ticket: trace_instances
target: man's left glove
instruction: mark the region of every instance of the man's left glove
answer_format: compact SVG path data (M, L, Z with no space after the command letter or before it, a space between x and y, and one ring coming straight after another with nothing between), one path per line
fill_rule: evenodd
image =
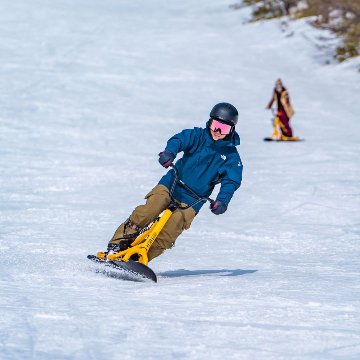
M174 160L176 156L170 151L169 150L165 150L165 151L159 153L159 160L158 160L161 165L165 168L167 168L171 165Z
M216 215L219 215L224 213L227 209L227 205L221 201L219 200L215 200L217 201L213 201L210 205L210 208L212 212Z

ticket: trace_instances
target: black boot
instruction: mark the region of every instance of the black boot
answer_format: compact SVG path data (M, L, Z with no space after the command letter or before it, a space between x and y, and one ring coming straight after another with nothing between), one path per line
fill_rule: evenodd
M116 244L112 244L108 245L107 254L112 253L112 254L115 253L126 250L127 249L131 247L131 243L134 241L129 239L130 240L122 240L120 243ZM135 254L130 257L130 260L137 261L139 260L139 255L137 254Z
M114 244L109 244L107 250L108 253L115 253L126 250L127 249L132 246L131 245L132 241L133 243L133 239L124 239L119 242L120 243Z

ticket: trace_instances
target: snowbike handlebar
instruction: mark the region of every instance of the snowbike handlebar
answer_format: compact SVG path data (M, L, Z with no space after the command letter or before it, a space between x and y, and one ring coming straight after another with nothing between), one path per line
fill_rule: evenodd
M194 202L189 205L185 206L178 205L177 207L180 209L184 210L189 208L195 205L200 202L205 201L203 202L209 201L211 204L215 201L209 197L203 197L199 195L192 189L182 180L179 178L179 174L178 170L174 164L170 164L170 167L174 170L175 176L174 181L170 190L170 196L173 202L175 200L172 195L176 185L178 183L182 186L193 195L196 199Z

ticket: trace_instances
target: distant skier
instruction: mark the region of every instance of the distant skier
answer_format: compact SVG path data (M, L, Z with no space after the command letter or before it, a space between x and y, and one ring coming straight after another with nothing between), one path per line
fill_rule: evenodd
M206 128L200 128L186 129L170 138L164 151L159 153L159 162L164 168L168 168L174 161L178 153L183 152L183 155L176 163L180 178L191 188L201 196L210 196L216 184L221 184L220 190L215 201L210 206L211 211L217 215L223 214L227 209L229 203L234 193L240 186L242 179L242 163L236 147L240 142L239 135L234 131L238 120L238 111L234 106L228 103L219 103L212 108L210 118L206 124ZM108 245L108 254L124 250L129 247L141 230L155 220L168 206L170 202L169 190L173 182L174 176L174 171L170 170L163 176L159 182L145 197L146 203L135 208L129 218L119 226ZM194 218L205 202L201 202L185 210L178 209L174 211L170 218L148 251L148 257L149 261L155 258L174 245L175 241L184 230L189 229ZM183 187L177 183L172 197L183 205L193 203L195 197Z
M289 94L287 90L283 85L281 79L278 79L275 84L275 87L273 91L272 98L266 108L270 109L275 101L277 105L277 117L280 121L281 139L285 140L288 138L292 138L293 134L292 129L290 125L290 120L294 114L294 111L290 102Z

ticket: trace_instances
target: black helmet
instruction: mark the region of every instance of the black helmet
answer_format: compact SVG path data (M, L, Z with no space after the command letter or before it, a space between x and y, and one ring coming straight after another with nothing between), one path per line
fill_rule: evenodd
M236 108L232 105L228 103L222 102L224 103L219 103L214 106L210 113L210 118L219 120L232 126L236 125L238 121L238 112Z

